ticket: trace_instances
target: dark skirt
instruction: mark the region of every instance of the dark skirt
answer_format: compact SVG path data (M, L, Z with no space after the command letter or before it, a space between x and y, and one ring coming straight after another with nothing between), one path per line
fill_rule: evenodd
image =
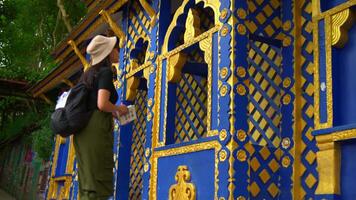
M114 165L113 158L113 137L112 128L113 126L111 113L102 112L97 110L95 110L88 124L84 130L74 136L74 145L76 153L76 157L78 164L79 195L81 200L93 199L97 200L106 199L113 195L113 169Z

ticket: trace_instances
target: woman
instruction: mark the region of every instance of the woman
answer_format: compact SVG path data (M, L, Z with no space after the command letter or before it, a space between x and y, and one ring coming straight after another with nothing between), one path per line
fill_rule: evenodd
M78 165L79 195L81 200L107 200L113 193L113 169L114 165L113 160L113 124L112 115L116 116L116 112L120 115L125 115L128 111L126 106L122 105L116 106L115 102L119 99L113 84L113 74L111 70L112 63L116 62L118 58L117 50L114 48L117 41L116 37L106 37L99 35L92 39L87 48L87 52L90 56L91 60L91 66L83 75L81 80L87 87L91 89L90 100L90 106L94 111L88 124L84 130L74 136L74 144Z

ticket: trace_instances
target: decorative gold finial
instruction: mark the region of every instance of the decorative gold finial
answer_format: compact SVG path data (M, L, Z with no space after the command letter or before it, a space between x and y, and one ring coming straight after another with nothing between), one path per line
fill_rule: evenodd
M189 183L191 179L191 175L189 171L187 166L183 165L178 167L175 179L177 183L171 186L169 190L169 200L196 200L196 189L193 183Z
M89 64L78 48L76 44L73 40L69 40L68 43L71 46L75 53L77 55L84 67L84 70L87 70L89 68Z
M111 17L109 13L107 11L103 10L102 9L99 13L108 24L115 34L119 39L119 47L122 48L124 47L125 39L126 38L125 34L122 30L114 21Z

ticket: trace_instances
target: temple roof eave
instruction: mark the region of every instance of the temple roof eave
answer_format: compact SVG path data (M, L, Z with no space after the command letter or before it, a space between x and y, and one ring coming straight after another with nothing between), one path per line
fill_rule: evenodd
M70 34L58 44L52 54L58 64L59 65L55 68L44 78L27 90L28 93L35 97L37 97L49 91L55 87L59 84L63 82L64 79L68 79L69 77L77 72L82 69L82 65L78 57L74 55L73 50L68 43L72 39L79 47L81 52L84 52L85 50L82 43L96 33L98 27L106 23L100 18L99 12L104 9L108 11L111 14L115 12L121 8L129 0L104 0L100 3L96 4L95 8L92 8L79 24L75 26Z

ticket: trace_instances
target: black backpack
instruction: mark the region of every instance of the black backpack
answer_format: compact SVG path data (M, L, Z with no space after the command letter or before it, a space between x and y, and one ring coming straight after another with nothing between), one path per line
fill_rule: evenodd
M51 128L55 134L59 134L63 137L67 137L73 134L77 134L78 133L85 128L89 121L94 109L89 108L90 94L90 89L86 87L84 83L80 82L72 88L70 92L66 102L64 108L59 108L54 111L51 116Z

